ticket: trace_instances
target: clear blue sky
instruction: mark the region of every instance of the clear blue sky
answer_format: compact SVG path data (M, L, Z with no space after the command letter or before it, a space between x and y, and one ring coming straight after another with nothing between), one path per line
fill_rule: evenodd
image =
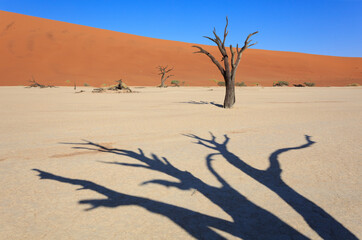
M362 0L223 0L168 0L133 1L101 0L28 0L0 0L0 10L13 12L67 22L154 38L164 39L203 44L213 44L208 40L201 37L205 35L211 36L214 26L221 35L225 24L225 16L229 16L229 30L228 43L243 43L247 34L257 30L261 32L255 38L258 42L255 48L262 49L300 52L316 54L340 56L362 57Z

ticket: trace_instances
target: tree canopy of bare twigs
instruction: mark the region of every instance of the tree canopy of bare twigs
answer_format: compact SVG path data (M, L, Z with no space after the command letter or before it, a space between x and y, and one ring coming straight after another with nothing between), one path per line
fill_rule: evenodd
M158 86L162 88L165 87L166 87L165 82L168 78L169 78L175 75L173 75L167 74L173 70L173 68L168 68L168 66L158 66L157 69L159 70L159 74L157 75L161 75L161 84Z
M234 105L235 101L235 79L236 71L241 59L243 52L247 49L256 44L251 38L254 35L258 33L258 31L249 34L244 42L243 47L239 48L239 45L237 43L235 50L232 45L229 46L229 50L231 57L229 61L229 54L225 45L225 41L228 34L228 19L226 16L226 25L224 31L223 40L218 36L215 27L213 31L214 37L203 36L216 44L222 56L221 62L223 62L224 67L211 53L199 46L192 46L200 50L194 53L200 53L204 54L209 57L212 62L216 65L223 77L225 82L226 91L223 108L230 108Z

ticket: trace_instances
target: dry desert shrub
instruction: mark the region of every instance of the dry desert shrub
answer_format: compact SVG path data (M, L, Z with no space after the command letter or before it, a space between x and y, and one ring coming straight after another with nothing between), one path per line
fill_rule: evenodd
M176 87L177 87L181 86L179 85L179 81L177 80L172 80L171 83L173 85Z
M285 81L276 81L278 82L274 82L273 84L274 88L276 86L289 86L289 82Z
M315 83L311 82L304 82L304 85L308 87L314 87L315 85Z
M356 87L361 85L357 83L352 83L347 85L349 87Z
M245 87L248 86L244 83L246 82L237 82L236 81L235 86L241 87Z

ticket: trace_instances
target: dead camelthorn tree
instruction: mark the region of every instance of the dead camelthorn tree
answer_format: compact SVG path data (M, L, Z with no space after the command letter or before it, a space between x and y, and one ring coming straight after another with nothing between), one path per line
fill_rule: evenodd
M158 66L157 68L159 71L159 75L161 75L161 85L160 83L159 87L166 87L165 85L165 81L170 77L175 75L168 75L169 72L173 70L173 68L169 68L168 70L168 66L164 67L165 66Z
M240 62L243 52L248 48L256 44L257 43L252 43L251 37L259 32L257 31L248 35L244 43L243 47L239 49L238 44L236 46L236 53L233 48L231 44L230 47L231 58L229 63L229 56L225 47L225 40L228 34L228 29L227 31L228 23L228 19L226 16L226 27L225 25L223 40L216 34L216 30L215 27L213 33L215 38L204 36L206 38L210 40L216 44L222 56L221 62L222 60L224 63L224 68L220 63L213 55L199 46L192 46L200 50L194 53L202 53L208 56L215 65L217 66L223 77L225 82L226 91L223 108L230 108L234 105L235 101L235 80L236 70Z

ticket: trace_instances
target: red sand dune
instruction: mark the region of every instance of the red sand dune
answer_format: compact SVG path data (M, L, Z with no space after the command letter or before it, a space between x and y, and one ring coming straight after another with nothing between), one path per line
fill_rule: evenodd
M32 75L39 83L57 85L72 85L74 81L79 85L86 83L95 86L99 86L103 84L114 84L115 80L122 78L129 85L154 86L160 83L156 66L161 65L174 66L173 79L186 82L186 85L195 86L216 85L211 79L223 80L217 69L205 55L192 53L196 50L188 43L149 38L45 19L7 12L0 11L0 85L27 85ZM239 67L236 78L237 82L243 81L250 85L258 83L264 86L271 86L274 81L284 80L293 83L314 82L318 86L344 86L351 83L357 83L362 84L362 58L356 58L325 56L298 53L249 49L245 53ZM204 46L211 52L220 56L215 46Z

